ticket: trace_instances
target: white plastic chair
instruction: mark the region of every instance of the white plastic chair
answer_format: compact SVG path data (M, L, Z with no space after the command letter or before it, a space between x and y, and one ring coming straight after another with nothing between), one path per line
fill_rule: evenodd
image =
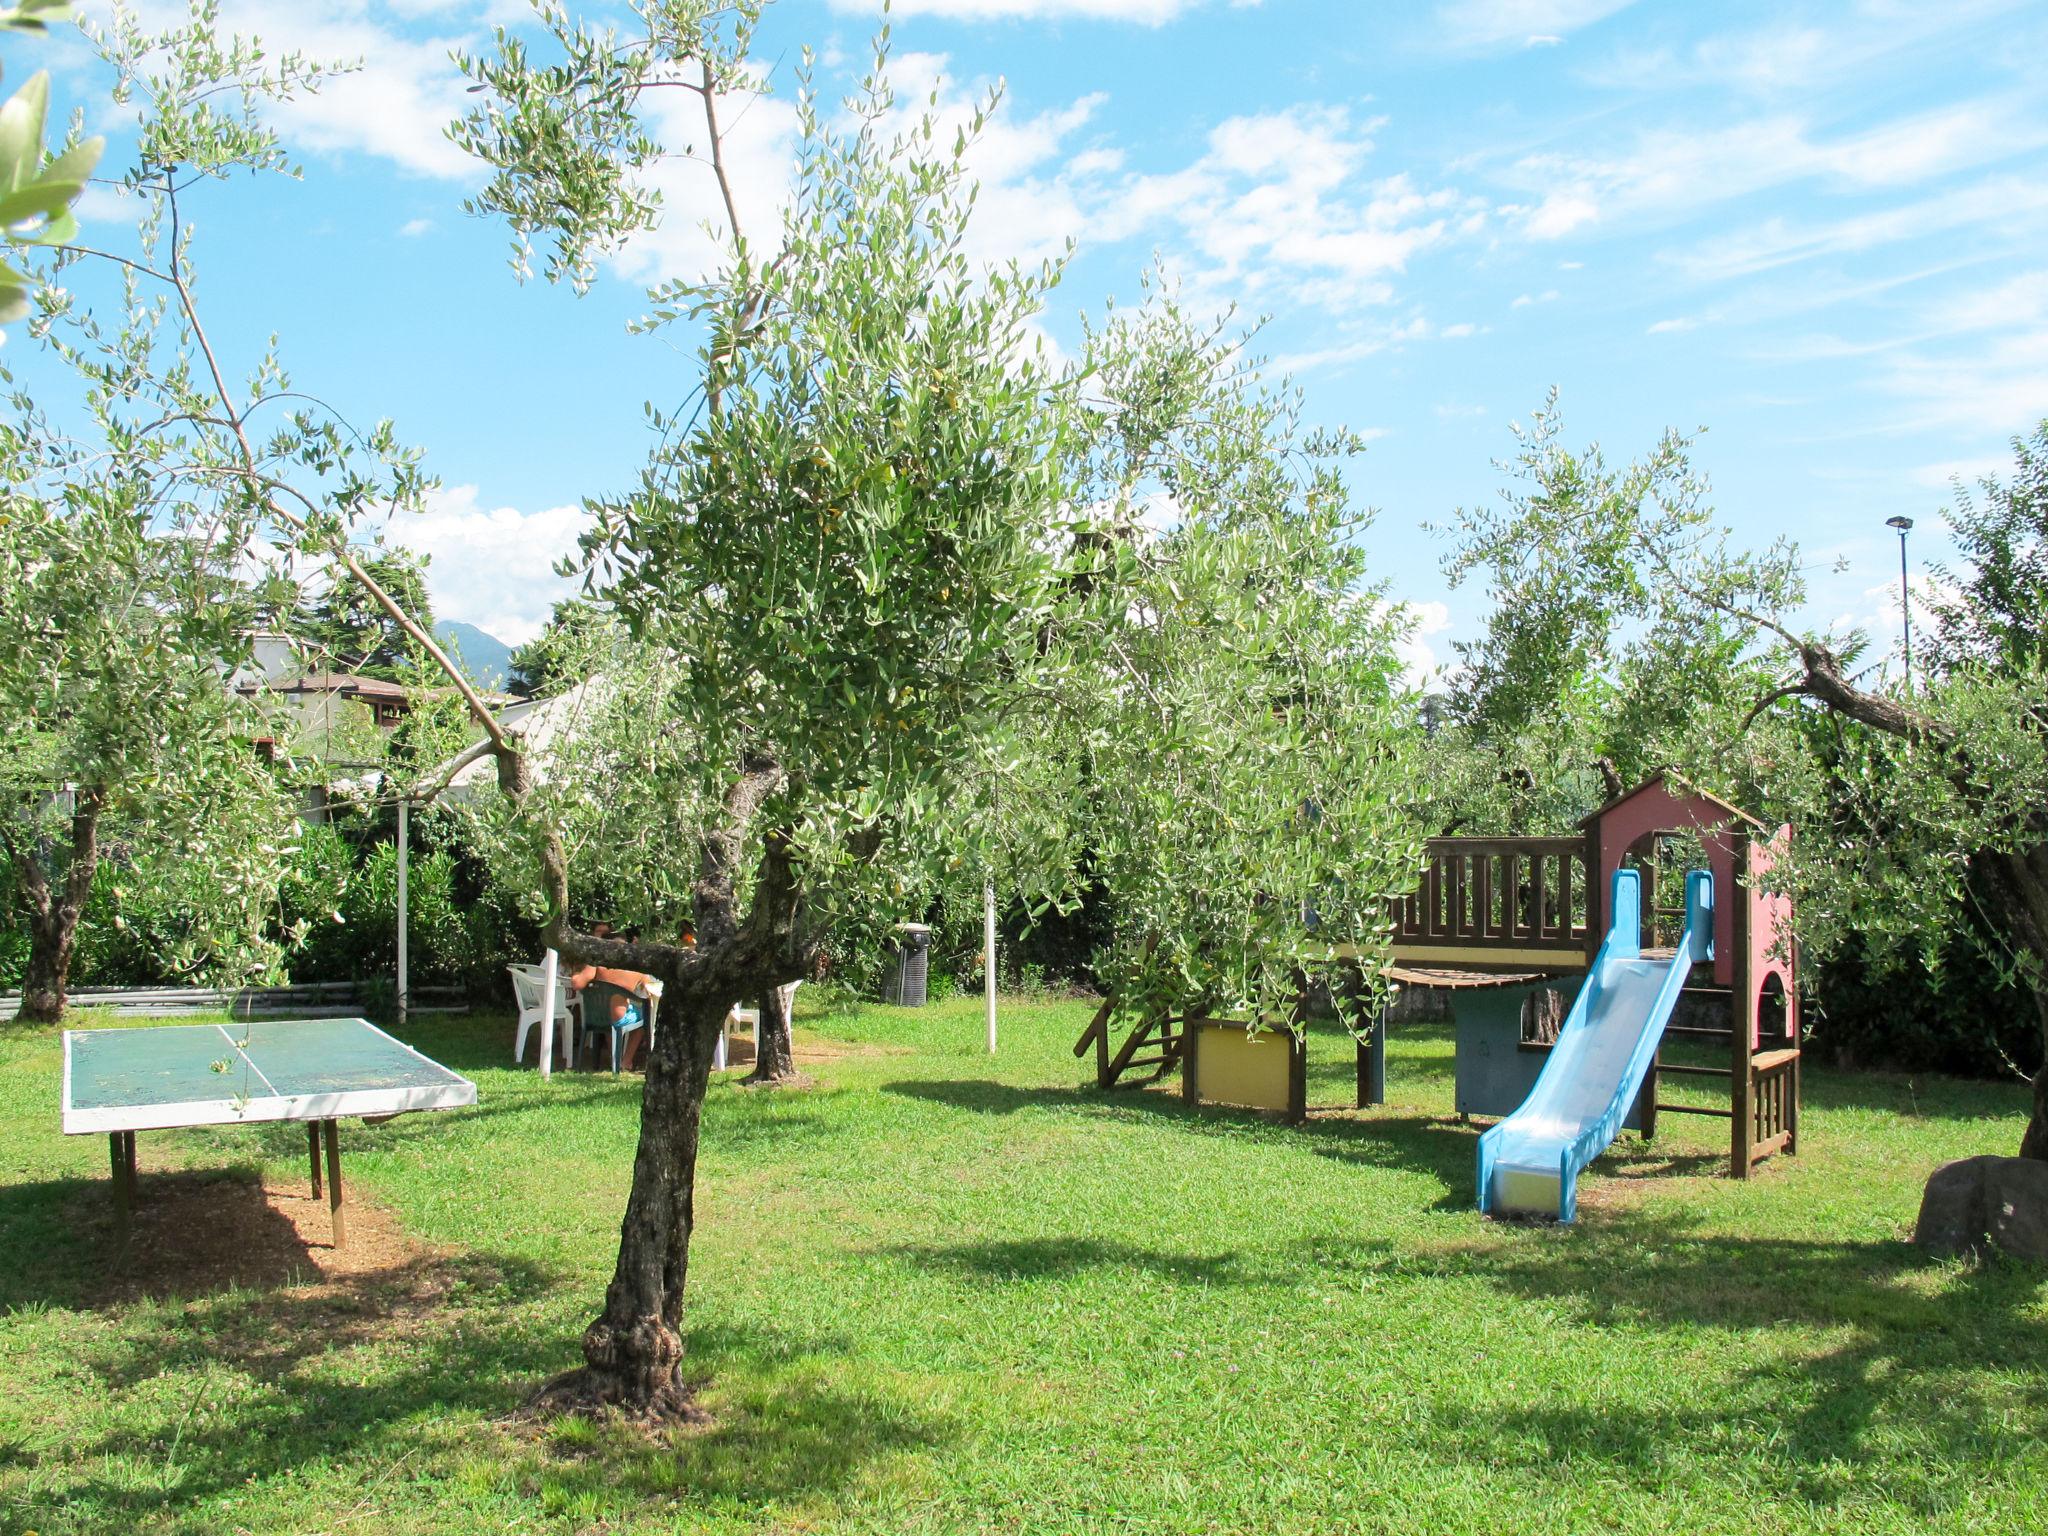
M760 1041L760 1009L735 1006L728 1011L715 1046L713 1070L725 1070L728 1062L728 1042L741 1029L752 1029L755 1062L759 1061ZM792 1015L796 990L801 983L789 983L789 1004Z
M506 967L511 977L518 1009L517 1032L515 1043L515 1063L522 1060L529 1032L542 1019L544 1008L545 974L543 966L512 964ZM565 982L558 982L555 1011L557 1027L556 1036L564 1067L573 1066L576 1048L575 1018L570 1006L571 990Z

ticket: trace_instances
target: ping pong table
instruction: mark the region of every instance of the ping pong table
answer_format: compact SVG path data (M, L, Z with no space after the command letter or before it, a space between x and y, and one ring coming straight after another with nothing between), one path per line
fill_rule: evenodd
M306 1122L313 1196L322 1196L322 1141L334 1246L344 1247L345 1237L337 1121L343 1117L378 1122L408 1111L468 1106L476 1102L476 1085L358 1017L66 1031L63 1037L62 1129L65 1134L107 1134L120 1223L124 1233L137 1195L135 1136L141 1130L284 1121Z

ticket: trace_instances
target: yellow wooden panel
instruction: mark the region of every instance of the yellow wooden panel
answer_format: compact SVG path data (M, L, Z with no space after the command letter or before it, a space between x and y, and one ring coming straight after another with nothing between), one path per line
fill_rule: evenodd
M1196 1052L1198 1097L1203 1102L1284 1112L1289 1111L1290 1053L1293 1037L1285 1031L1266 1030L1253 1037L1241 1022L1213 1021L1200 1024L1201 1033Z

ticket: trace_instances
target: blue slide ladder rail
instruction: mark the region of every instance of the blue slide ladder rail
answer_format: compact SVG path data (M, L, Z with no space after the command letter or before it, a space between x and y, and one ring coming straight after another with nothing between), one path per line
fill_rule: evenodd
M1576 1175L1615 1140L1660 1048L1664 1022L1669 1019L1694 963L1713 957L1713 884L1709 870L1689 870L1686 885L1686 924L1674 962L1669 969L1607 1109L1560 1149L1559 1222L1576 1219ZM1609 961L1640 959L1640 875L1632 869L1616 869L1611 890L1611 924L1557 1038L1560 1046L1574 1028L1584 1026L1598 1004ZM1478 1197L1482 1213L1491 1212L1494 1164L1499 1145L1513 1116L1489 1128L1480 1138L1477 1155ZM1554 1046L1545 1074L1560 1058Z

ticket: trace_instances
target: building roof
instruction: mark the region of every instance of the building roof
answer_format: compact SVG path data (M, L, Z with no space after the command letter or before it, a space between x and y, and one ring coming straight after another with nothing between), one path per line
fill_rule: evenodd
M267 685L269 691L284 693L327 693L404 702L410 699L414 690L402 683L350 673L326 672L311 672L295 677L281 679Z
M1632 788L1611 800L1580 821L1579 826L1586 827L1601 819L1623 804L1656 787L1663 787L1675 797L1699 799L1756 829L1766 825L1756 816L1686 782L1669 767L1660 769Z

